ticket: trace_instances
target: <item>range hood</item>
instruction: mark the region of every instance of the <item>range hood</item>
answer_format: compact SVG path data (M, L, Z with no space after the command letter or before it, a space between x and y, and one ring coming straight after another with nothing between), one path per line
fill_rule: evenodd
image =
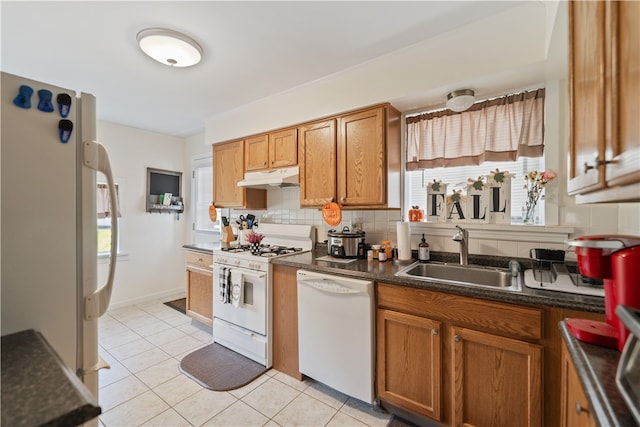
M250 172L245 173L244 180L237 182L239 187L259 188L266 189L264 188L299 186L299 166L292 166L294 167L281 168L262 171Z

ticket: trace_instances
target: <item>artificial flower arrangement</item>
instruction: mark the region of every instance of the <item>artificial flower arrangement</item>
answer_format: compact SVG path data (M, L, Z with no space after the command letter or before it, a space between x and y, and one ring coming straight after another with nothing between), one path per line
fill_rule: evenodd
M247 239L250 244L258 244L263 240L264 236L264 235L252 231L247 235Z
M524 217L524 223L532 223L534 219L534 210L539 200L544 199L544 195L543 193L545 186L557 177L557 173L552 170L548 170L544 171L532 171L525 175L525 184L523 188L527 190L526 211Z

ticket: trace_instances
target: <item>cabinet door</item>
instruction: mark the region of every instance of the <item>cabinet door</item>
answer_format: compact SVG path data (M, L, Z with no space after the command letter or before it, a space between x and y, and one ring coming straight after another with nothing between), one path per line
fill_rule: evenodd
M259 170L268 168L268 157L269 151L268 147L269 141L268 135L264 134L245 139L244 144L245 156L244 161L245 171Z
M272 360L273 368L301 381L303 376L299 371L297 295L297 284L296 277L297 269L290 267L273 265L273 355Z
M300 181L300 207L318 207L330 201L334 201L336 193L336 123L334 119L303 125L298 128Z
M376 108L338 117L338 136L337 189L338 203L345 206L369 206L386 204L386 176L385 112L385 108Z
M568 2L569 12L570 54L569 58L570 76L569 82L570 98L570 151L571 157L568 187L569 194L580 194L605 187L604 164L596 165L597 160L603 160L607 136L607 123L611 123L610 111L606 107L606 90L611 90L609 71L605 71L611 63L607 61L608 48L606 41L607 20L605 3L601 1L572 2Z
M212 326L213 312L213 286L212 271L188 265L186 275L187 290L186 307L186 314L191 317L207 325Z
M452 375L451 380L452 426L480 426L493 425L516 426L541 426L543 417L541 397L542 383L542 346L463 328L452 327L451 362Z
M561 404L561 427L571 427L576 426L589 427L597 425L591 414L591 409L579 379L572 361L564 345L563 344L562 355Z
M297 129L295 128L285 130L269 134L269 167L273 168L291 166L298 164L298 150Z
M441 323L430 319L384 309L377 309L377 394L381 399L413 412L439 420L441 416L441 395L442 391L441 376Z
M214 202L217 207L239 207L243 205L244 201L244 196L243 189L237 186L237 182L243 179L244 175L243 162L244 161L243 140L233 142L213 145L214 189Z
M616 54L618 59L614 64L617 68L614 73L617 77L618 94L613 100L618 119L617 137L613 138L613 145L612 150L613 162L606 165L607 185L612 186L640 182L640 2L634 1L613 2L612 7L617 18L617 26L616 31L618 43Z

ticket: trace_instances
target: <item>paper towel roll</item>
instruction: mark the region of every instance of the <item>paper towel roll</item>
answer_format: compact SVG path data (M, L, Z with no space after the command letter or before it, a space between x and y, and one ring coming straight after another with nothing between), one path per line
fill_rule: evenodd
M409 224L408 222L397 222L396 226L397 230L397 238L398 260L403 261L409 260L412 258L411 247Z

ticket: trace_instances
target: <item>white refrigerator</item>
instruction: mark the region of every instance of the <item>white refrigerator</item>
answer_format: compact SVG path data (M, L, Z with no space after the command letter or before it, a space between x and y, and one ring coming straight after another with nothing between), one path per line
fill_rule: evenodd
M96 140L96 104L94 95L81 93L2 72L1 77L1 161L0 250L1 272L1 334L5 335L28 329L40 331L67 365L73 369L97 399L98 369L106 365L98 355L98 319L108 308L114 277L117 246L117 215L113 215L109 276L106 283L97 285L96 171L103 173L109 185L111 206L117 206L112 175L107 152Z

